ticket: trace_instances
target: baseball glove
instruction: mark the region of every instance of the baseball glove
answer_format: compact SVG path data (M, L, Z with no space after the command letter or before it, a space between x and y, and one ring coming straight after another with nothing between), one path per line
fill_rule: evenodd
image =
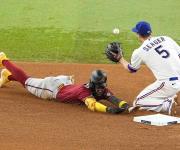
M123 54L120 43L116 42L111 42L113 43L109 43L106 48L105 51L105 53L108 59L112 61L117 63L118 62L119 62L123 55Z

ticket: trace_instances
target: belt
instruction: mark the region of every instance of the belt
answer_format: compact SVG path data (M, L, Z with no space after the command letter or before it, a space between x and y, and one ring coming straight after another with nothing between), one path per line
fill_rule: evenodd
M173 77L169 78L169 81L173 81L178 80L178 77Z
M64 86L63 82L62 84L59 85L58 90L60 91Z

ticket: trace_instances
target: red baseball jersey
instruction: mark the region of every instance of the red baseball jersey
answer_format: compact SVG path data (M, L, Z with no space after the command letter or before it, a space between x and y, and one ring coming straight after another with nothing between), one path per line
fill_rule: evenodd
M59 91L56 96L56 99L61 102L65 102L78 103L82 102L86 97L88 97L92 96L92 94L91 90L84 85L68 85L63 87L59 90ZM107 89L106 89L103 96L95 98L98 100L102 99L106 99L113 94Z

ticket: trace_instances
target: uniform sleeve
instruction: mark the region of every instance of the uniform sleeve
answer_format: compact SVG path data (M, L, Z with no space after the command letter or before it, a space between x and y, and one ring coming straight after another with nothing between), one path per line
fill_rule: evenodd
M132 63L128 64L128 69L132 72L136 72L140 67L143 62L140 55L140 51L138 49L134 51L131 57L131 62Z
M81 88L77 98L82 101L84 101L85 98L90 97L91 97L92 94L91 93L89 89L84 87L82 88Z
M78 100L83 101L84 103L84 101L87 97L91 97L91 95L89 94L82 94L78 96Z

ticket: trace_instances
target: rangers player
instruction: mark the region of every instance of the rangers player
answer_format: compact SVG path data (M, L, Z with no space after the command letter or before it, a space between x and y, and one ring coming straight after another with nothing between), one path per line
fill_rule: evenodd
M180 90L180 62L179 58L180 54L180 48L178 44L174 40L167 36L155 36L157 37L152 36L152 32L151 27L149 23L144 21L143 21L136 23L136 26L131 30L136 33L138 38L142 44L139 48L135 49L133 53L131 58L131 62L129 63L122 57L122 53L119 51L121 46L109 44L106 50L107 57L113 61L118 62L123 65L123 67L132 73L137 72L140 68L141 64L146 64L150 69L153 73L157 80L153 83L147 87L138 95L134 101L133 106L130 111L135 108L139 108L145 110L151 110L151 111L167 113L173 115L175 111L174 107L176 103L174 99L176 95Z
M128 108L128 104L124 101L119 99L112 94L107 87L107 82L106 84L107 78L106 73L100 70L97 70L93 71L90 79L89 83L82 85L74 85L72 76L68 76L62 75L55 77L47 77L43 79L37 78L33 78L29 76L21 69L10 61L2 51L0 54L0 66L4 66L6 69L1 70L0 87L1 87L10 81L17 81L21 83L28 91L34 95L43 99L55 99L61 102L84 103L91 111L95 111L111 113L115 114L123 112L127 110ZM105 99L112 103L112 104L116 105L116 107L106 106L97 101L102 100L100 99Z

